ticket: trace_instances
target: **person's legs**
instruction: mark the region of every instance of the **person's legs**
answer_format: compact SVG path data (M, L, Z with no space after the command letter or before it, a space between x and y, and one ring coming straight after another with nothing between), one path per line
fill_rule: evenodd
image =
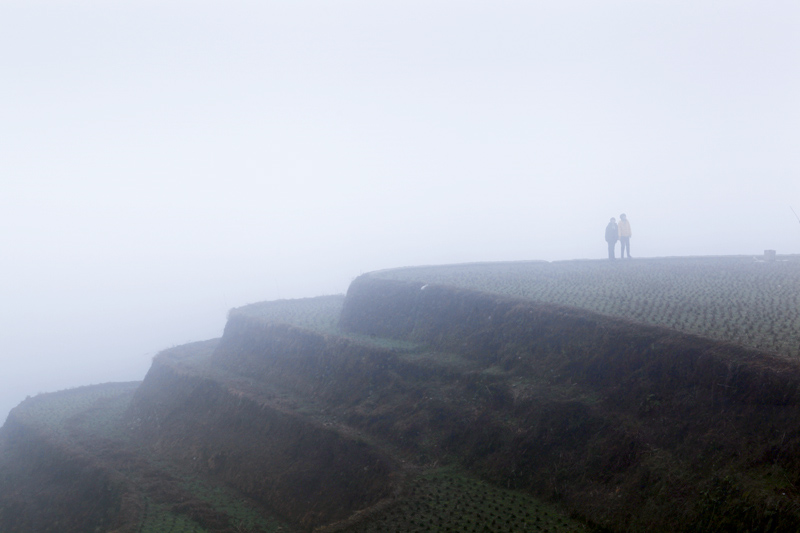
M627 254L629 259L630 257L630 238L628 237L622 237L620 238L621 248L620 257L623 258L625 257L625 252L627 249Z
M616 243L612 241L608 243L608 251L609 259L613 260L614 258L615 260L615 245Z

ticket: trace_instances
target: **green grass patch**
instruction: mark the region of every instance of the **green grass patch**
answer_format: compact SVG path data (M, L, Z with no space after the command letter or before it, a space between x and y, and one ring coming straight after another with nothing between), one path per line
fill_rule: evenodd
M522 532L581 533L589 531L584 524L571 518L558 508L543 502L526 493L503 489L474 478L453 467L446 467L420 477L411 483L405 494L397 504L365 521L346 529L347 533L434 532L468 533L473 532Z
M342 295L307 298L289 300L280 300L247 305L231 310L231 317L239 314L273 324L286 324L324 334L342 337L359 344L399 352L413 352L421 349L421 345L410 341L386 338L349 332L341 330L338 325L344 299Z
M406 268L376 272L370 275L379 278L450 286L572 307L730 342L757 349L800 358L800 257L790 256L776 262L764 262L752 257L704 257L637 259L630 261L585 261L485 263Z
M27 399L14 409L13 414L27 424L56 437L66 437L69 427L74 425L76 417L95 409L99 411L97 417L87 417L85 421L76 421L84 424L96 432L108 435L116 431L119 418L128 404L140 382L128 382L126 383L111 383L81 387L52 393L41 394Z
M338 333L338 321L344 301L344 295L318 297L264 302L248 305L231 310L230 317L240 314L270 323L283 323L327 333Z
M207 533L208 531L185 515L173 512L170 510L169 506L161 504L155 504L146 499L146 504L143 516L142 522L136 530L137 533Z
M281 521L275 518L265 516L256 506L232 491L218 485L212 485L197 478L185 478L182 484L182 488L199 500L209 504L214 510L226 516L234 531L268 533L276 533L284 531L288 531L288 527Z

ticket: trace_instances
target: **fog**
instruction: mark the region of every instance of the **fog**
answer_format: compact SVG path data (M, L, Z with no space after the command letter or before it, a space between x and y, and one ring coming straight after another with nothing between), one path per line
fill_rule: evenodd
M0 357L0 420L28 395L101 382L141 380L159 349L221 335L228 309L256 301L344 293L351 279L366 271L407 265L538 259L604 258L603 231L610 217L626 212L632 227L631 253L636 257L800 252L800 223L789 208L800 211L800 4L794 1L561 1L557 2L467 1L72 1L6 0L0 4L0 247L2 251Z

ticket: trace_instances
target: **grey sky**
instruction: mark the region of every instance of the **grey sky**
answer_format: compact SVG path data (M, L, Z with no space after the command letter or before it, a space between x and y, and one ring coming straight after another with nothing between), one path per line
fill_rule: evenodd
M800 253L800 226L788 206L800 211L800 4L794 1L612 1L554 2L462 1L280 2L4 0L0 5L0 246L3 250L0 418L26 395L96 382L142 379L153 353L171 345L220 336L228 308L256 301L344 292L352 278L368 270L407 265L476 261L604 258L603 228L610 217L626 211L633 227L633 256L756 254L770 247L782 253Z

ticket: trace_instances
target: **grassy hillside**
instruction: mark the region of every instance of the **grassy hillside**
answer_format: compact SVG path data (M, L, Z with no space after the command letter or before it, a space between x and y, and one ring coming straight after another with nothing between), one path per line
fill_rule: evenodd
M507 482L570 504L579 513L613 530L695 531L699 530L793 530L799 526L796 487L800 479L796 458L800 443L797 422L800 411L800 366L793 360L726 342L684 334L667 327L649 326L624 319L530 299L464 289L454 284L430 284L431 278L406 271L363 275L351 284L339 324L343 329L418 342L438 352L454 351L484 367L481 376L494 375L501 379L484 389L493 406L458 439L463 461L499 482ZM464 270L479 268L491 273L491 265L467 265ZM416 281L401 281L400 274Z
M399 269L360 276L343 296L258 303L232 310L222 339L177 347L158 354L143 383L111 384L31 397L14 410L0 433L0 531L232 532L551 531L796 531L800 524L800 366L780 350L757 351L747 338L713 333L707 324L756 332L774 347L791 345L791 289L798 262L759 263L742 257L619 262L509 263ZM693 329L675 317L694 314Z
M271 533L290 530L281 520L241 494L170 462L139 445L125 415L141 382L89 386L30 397L12 411L0 433L0 532L68 532L113 531L120 533L204 533L232 531ZM161 355L174 361L184 361L188 369L199 370L208 358L213 342L187 345Z

